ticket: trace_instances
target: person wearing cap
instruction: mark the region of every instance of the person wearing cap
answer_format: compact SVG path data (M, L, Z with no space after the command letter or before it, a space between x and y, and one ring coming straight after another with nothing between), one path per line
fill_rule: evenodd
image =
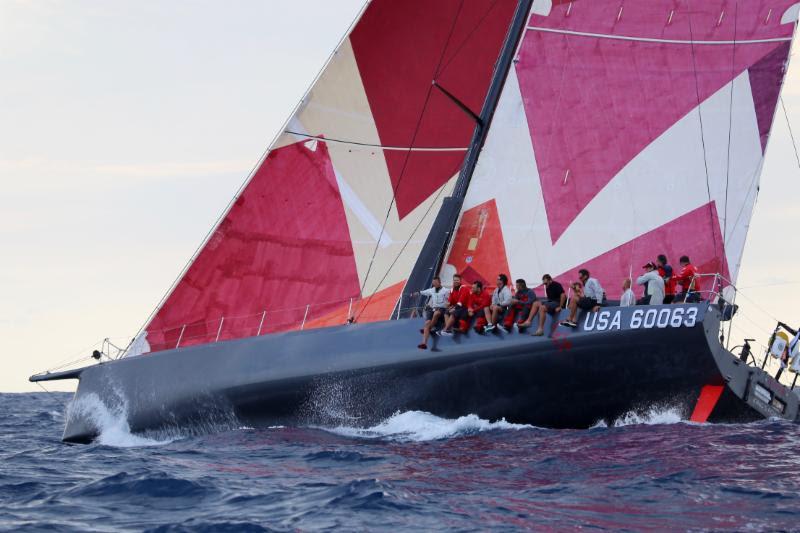
M643 268L646 272L637 278L637 284L645 286L645 293L642 299L636 302L639 305L659 305L664 303L665 285L664 280L658 273L656 264L652 262L648 262Z

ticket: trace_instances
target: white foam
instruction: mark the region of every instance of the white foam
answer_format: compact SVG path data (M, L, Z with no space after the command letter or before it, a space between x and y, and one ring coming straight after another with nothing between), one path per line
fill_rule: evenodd
M480 418L476 415L472 414L453 419L445 419L423 411L408 411L396 414L370 428L362 428L342 426L326 430L343 436L365 438L387 438L404 441L423 441L436 440L496 430L511 430L534 429L534 426L508 423L503 419L496 422L491 422Z
M163 445L174 441L175 439L156 440L131 433L127 418L127 405L124 401L113 407L108 407L96 394L92 393L81 397L70 405L67 417L76 416L85 417L94 425L98 432L97 442L103 445L115 447L135 447Z
M672 407L667 408L652 408L643 414L637 413L632 411L625 414L616 420L612 427L622 427L636 425L665 425L688 422L682 418L681 412L678 408ZM599 420L591 429L608 427L605 421Z

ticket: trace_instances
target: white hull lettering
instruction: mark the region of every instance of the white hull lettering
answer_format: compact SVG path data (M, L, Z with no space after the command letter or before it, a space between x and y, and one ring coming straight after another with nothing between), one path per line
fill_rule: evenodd
M594 330L597 321L597 317L598 313L588 312L586 315L583 327L584 331L590 331Z
M697 323L698 308L694 307L688 308L677 307L673 308L651 309L635 309L630 317L629 329L652 328L661 328L694 327ZM618 320L621 318L616 314L610 325L610 329L621 329ZM597 331L602 330L599 326L601 319L596 319L598 324Z
M596 313L589 312L586 315L583 326L583 331L603 331L617 329L617 330L621 329L621 311L617 310L612 316L612 311L603 311Z

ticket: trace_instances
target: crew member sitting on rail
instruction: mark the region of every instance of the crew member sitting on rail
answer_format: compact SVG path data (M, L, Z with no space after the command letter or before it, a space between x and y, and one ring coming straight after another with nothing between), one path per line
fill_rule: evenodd
M676 295L674 299L674 303L697 302L702 300L701 293L701 286L698 269L692 265L688 257L684 255L680 258L681 270L675 277L675 283L682 285L682 292Z
M645 292L643 298L637 301L637 305L659 305L663 303L665 286L663 278L659 274L656 266L652 261L642 267L647 271L637 278L637 285L645 285Z
M440 278L437 276L433 278L433 287L419 292L419 294L430 297L425 309L426 315L426 322L421 332L423 335L422 343L417 346L421 349L427 349L427 341L432 331L434 331L440 319L442 318L447 307L450 290L442 286Z
M484 310L490 306L491 302L490 295L484 292L482 281L475 281L472 285L472 289L468 300L467 309L467 313L465 317L459 321L459 328L462 333L466 333L474 317L475 320L474 328L477 333L482 333L487 322L484 315Z
M516 279L516 290L511 301L511 306L504 320L504 325L506 329L510 329L515 326L520 329L525 329L522 325L538 312L540 304L537 299L535 292L527 286L525 279Z
M668 262L666 255L660 254L657 258L658 273L664 280L665 287L664 294L664 304L672 303L675 295L675 288L676 284L675 282L673 268Z
M569 317L560 323L562 325L573 328L577 328L577 314L579 308L588 311L598 311L605 298L604 290L597 279L591 277L588 269L581 269L579 272L579 278L583 286L577 283L573 284L573 290L577 284L579 290L571 299L569 303ZM576 294L580 291L580 295Z
M622 288L623 292L620 301L620 306L623 307L632 306L636 304L636 300L635 295L631 288L632 283L630 278L626 278L623 283L623 287Z
M444 335L452 335L452 329L456 322L462 320L466 315L468 302L471 290L466 286L462 284L462 280L459 274L453 275L453 285L449 297L445 321L445 327L440 333Z
M512 302L512 295L511 290L508 285L508 277L502 273L498 275L496 288L493 292L491 298L491 306L485 309L485 317L488 323L485 329L488 332L498 328L503 331L507 331L503 325L497 322L504 316Z
M538 308L538 315L539 321L537 330L532 335L541 337L544 333L544 327L547 314L557 316L566 306L566 294L562 285L558 282L553 280L549 274L545 274L542 278L542 282L545 287L546 299ZM524 329L530 327L535 316L533 311L526 321L520 325L520 329Z

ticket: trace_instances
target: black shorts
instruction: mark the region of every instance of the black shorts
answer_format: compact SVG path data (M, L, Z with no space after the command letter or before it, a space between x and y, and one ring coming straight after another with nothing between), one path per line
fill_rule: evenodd
M425 310L425 316L426 320L432 320L434 312L437 310L441 311L441 315L443 316L445 311L445 309L439 308L436 309L428 307Z
M458 306L454 306L453 312L447 310L446 314L454 316L456 320L463 320L467 318L467 309L463 306Z
M587 310L591 310L599 304L596 299L586 297L582 297L578 300L577 304L580 309Z
M548 300L543 303L547 313L551 314L555 314L556 310L559 306L559 302L551 301Z

